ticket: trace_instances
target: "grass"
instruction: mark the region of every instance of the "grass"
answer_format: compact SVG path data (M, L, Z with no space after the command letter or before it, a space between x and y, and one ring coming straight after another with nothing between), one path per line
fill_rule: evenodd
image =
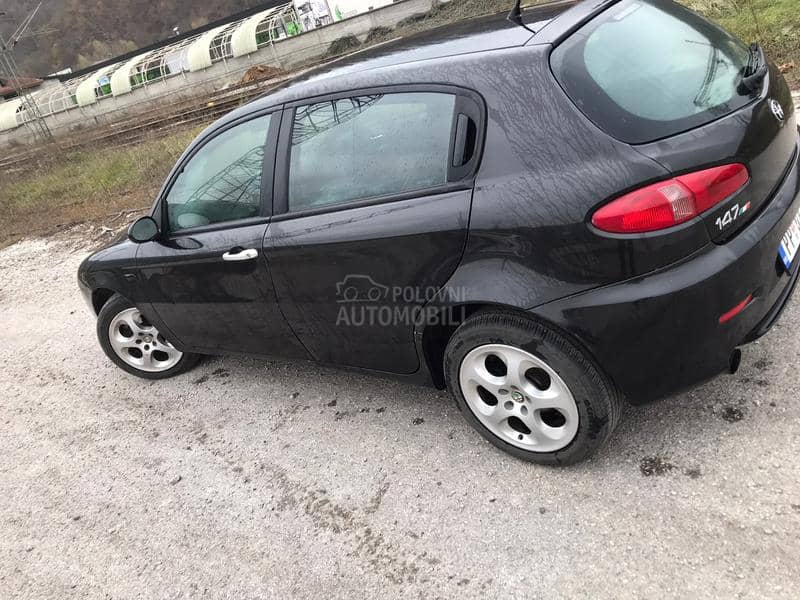
M0 187L0 248L25 236L45 234L60 226L97 219L125 210L149 206L174 163L199 130L192 130L173 134L159 139L151 139L130 147L100 149L73 153L41 166L37 172L28 172L15 181L10 173L3 173L3 183Z
M780 65L796 65L784 73L791 86L794 90L800 87L800 5L797 0L690 0L686 3L694 9L715 21L748 43L758 41L763 45L771 60Z
M199 130L191 130L145 141L133 147L100 149L67 155L45 165L36 172L19 175L16 181L10 173L0 173L0 248L25 236L46 234L61 226L79 222L96 220L122 211L149 206L172 165ZM795 0L685 0L691 7L719 23L746 41L761 41L771 58L780 64L795 63L795 67L785 74L794 88L800 87L800 8ZM376 43L473 16L509 10L512 0L453 0L436 6L431 11L410 18L393 30L386 28L372 32L370 41ZM524 4L540 3L536 0Z

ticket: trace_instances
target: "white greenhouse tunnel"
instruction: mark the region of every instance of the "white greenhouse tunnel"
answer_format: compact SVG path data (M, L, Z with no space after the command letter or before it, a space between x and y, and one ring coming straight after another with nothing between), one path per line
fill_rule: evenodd
M207 69L219 62L248 55L288 37L296 36L324 25L393 4L396 0L294 0L294 1L215 28L208 31L103 68L84 77L68 80L59 85L36 91L31 95L45 117L76 108L90 106L108 97L117 97L129 94L137 89L168 78ZM14 129L28 120L20 99L0 103L0 131Z
M270 43L286 37L292 23L297 23L294 5L290 3L266 10L244 19L220 26L198 35L134 57L126 61L105 67L83 78L66 81L55 89L37 90L32 95L45 117L74 108L93 105L103 98L128 94L136 89L169 77L207 69L216 62L249 54ZM27 121L25 112L19 110L22 101L17 100L0 104L0 131L12 130ZM269 34L266 42L259 43L259 34L263 31ZM302 33L298 28L294 34Z
M254 52L258 50L257 32L259 26L267 15L263 13L252 16L247 19L232 33L230 42L233 55L238 57Z
M21 99L16 98L0 104L0 131L10 129L16 128L19 124L17 120L17 110L21 107L22 103Z

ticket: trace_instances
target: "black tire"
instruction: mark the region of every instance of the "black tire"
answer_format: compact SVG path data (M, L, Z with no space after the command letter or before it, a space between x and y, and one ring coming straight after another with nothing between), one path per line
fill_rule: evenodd
M109 359L120 368L130 374L147 380L158 380L170 378L186 372L196 366L200 359L199 355L188 353L184 353L179 362L169 369L161 372L150 372L141 370L123 361L113 349L109 340L109 328L113 319L121 312L128 309L135 308L134 304L120 294L115 294L102 308L98 316L96 329L99 342L103 350Z
M514 314L490 312L477 314L465 321L456 331L449 342L445 353L444 368L448 388L466 419L483 437L502 450L520 459L540 464L566 466L582 461L597 451L613 433L621 416L623 401L615 387L587 355L563 335L535 320ZM459 374L462 361L474 349L485 344L500 344L519 348L546 362L560 376L570 389L577 406L579 418L578 432L567 446L554 452L532 452L508 443L493 433L476 417L462 393Z

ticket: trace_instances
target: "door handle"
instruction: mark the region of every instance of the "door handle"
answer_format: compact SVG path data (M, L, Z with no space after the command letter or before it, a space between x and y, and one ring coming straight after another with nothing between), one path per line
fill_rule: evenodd
M258 257L258 251L255 249L251 249L241 250L235 249L223 254L223 260L229 262L234 262L247 261L255 259Z

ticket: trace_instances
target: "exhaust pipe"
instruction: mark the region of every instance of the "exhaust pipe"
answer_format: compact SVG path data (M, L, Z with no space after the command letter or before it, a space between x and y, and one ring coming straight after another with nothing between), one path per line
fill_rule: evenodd
M740 367L742 358L742 354L741 350L737 348L731 354L729 360L729 373L734 376L738 371Z

